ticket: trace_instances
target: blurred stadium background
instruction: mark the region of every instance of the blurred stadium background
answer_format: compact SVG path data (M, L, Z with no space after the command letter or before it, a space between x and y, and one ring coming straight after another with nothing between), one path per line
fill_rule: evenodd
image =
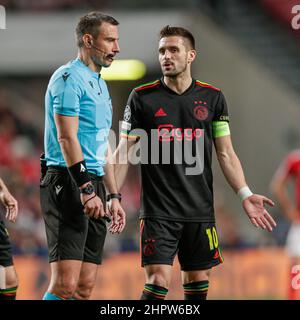
M157 57L158 31L167 24L188 27L196 37L198 57L193 67L193 76L202 81L208 82L222 89L229 105L232 137L235 147L244 167L248 183L254 191L272 197L269 190L270 179L281 160L288 151L299 146L300 140L300 40L300 32L291 28L291 8L300 1L286 0L187 0L183 2L178 0L101 0L0 0L0 4L6 7L6 30L0 30L0 174L19 202L20 211L17 224L8 224L14 249L15 262L20 281L19 299L40 299L48 284L49 270L44 228L39 203L39 156L43 149L44 107L44 93L50 76L57 67L76 56L74 29L80 15L96 9L112 15L120 22L120 59L137 59L144 63L146 71L142 78L134 80L108 80L114 107L114 130L118 133L118 124L131 89L137 85L161 77ZM288 258L283 247L289 224L282 216L278 206L269 210L277 220L278 226L271 235L253 228L242 210L240 202L226 183L215 160L215 205L221 246L224 251L225 263L213 271L208 299L285 299L289 284L288 269ZM143 286L144 277L139 260L139 232L138 228L139 190L138 167L130 169L130 176L122 192L128 219L126 230L119 236L108 236L105 249L106 258L100 270L97 285L93 295L93 299L138 299ZM174 278L168 299L181 299L182 295L179 272L174 271Z

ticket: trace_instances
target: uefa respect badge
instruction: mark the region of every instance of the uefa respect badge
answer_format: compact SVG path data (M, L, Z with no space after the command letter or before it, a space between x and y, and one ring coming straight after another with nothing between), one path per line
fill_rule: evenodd
M0 5L0 29L6 29L6 11L4 6Z

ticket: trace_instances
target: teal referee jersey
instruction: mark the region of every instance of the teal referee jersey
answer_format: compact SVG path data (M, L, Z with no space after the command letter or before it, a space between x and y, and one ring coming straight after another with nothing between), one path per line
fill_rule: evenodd
M79 117L78 139L81 146L88 171L99 176L105 175L103 168L106 163L105 157L107 151L109 131L112 123L112 105L110 96L105 82L98 73L94 72L84 64L81 60L77 58L56 70L50 79L46 93L45 100L45 133L44 137L45 157L48 166L59 166L66 167L66 163L63 156L58 140L56 127L54 117L55 113L61 115L73 117L75 116Z

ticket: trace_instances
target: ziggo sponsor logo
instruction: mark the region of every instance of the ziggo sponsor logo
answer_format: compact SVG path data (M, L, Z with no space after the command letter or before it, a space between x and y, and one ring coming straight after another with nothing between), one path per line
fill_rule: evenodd
M194 129L192 128L176 128L171 124L164 124L158 126L158 131L157 129L158 137L159 141L173 141L175 140L179 142L184 140L188 141L197 140L204 136L204 130L199 128Z

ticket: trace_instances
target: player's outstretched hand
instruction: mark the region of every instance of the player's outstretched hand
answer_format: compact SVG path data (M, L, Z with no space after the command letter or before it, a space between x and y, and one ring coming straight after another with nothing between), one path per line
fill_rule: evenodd
M6 209L6 219L12 222L15 222L18 214L18 204L15 198L11 195L9 191L5 188L4 190L0 192L0 201L2 202Z
M253 225L257 227L261 227L262 229L267 230L271 232L276 225L276 223L274 220L265 208L265 204L267 204L271 206L274 206L274 202L266 197L261 195L253 194L253 195L245 199L242 204L245 211Z
M112 199L107 203L108 208L108 212L111 214L112 218L112 222L111 224L108 228L109 232L113 234L122 232L125 226L126 222L126 214L123 209L118 199Z

